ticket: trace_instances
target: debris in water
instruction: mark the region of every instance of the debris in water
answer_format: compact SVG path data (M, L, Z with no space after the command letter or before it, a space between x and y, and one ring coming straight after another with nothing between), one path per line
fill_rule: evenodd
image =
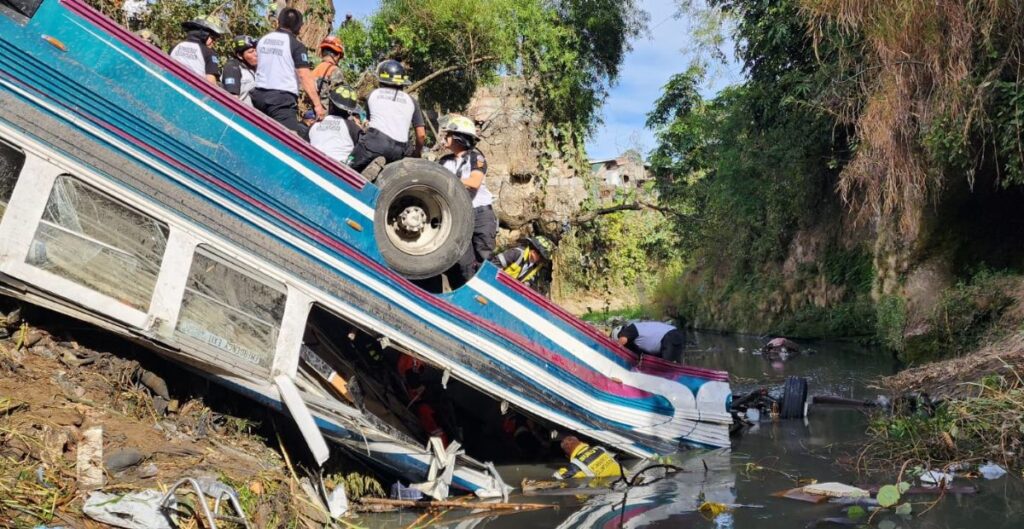
M807 485L803 487L803 491L808 494L819 495L829 497L866 497L870 496L869 492L860 488L836 482L823 483Z
M944 487L951 483L954 477L952 474L933 470L930 470L923 473L920 477L921 482L925 484Z
M1002 467L992 462L987 462L986 464L979 466L978 470L986 480L992 480L1000 478L1008 472Z

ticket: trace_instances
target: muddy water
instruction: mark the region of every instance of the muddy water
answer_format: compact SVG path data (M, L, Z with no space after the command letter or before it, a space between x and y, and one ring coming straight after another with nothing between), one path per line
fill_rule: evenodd
M812 407L806 420L775 422L766 419L737 439L731 451L689 451L673 456L673 462L687 470L648 485L635 487L625 493L589 488L566 491L550 491L514 496L512 501L552 504L555 509L498 516L451 512L429 526L449 529L548 528L683 528L789 529L808 527L838 527L818 522L827 517L844 517L840 506L828 504L817 505L773 497L771 493L793 487L796 477L855 484L887 482L888 476L859 477L841 462L849 458L864 435L865 415L854 409ZM773 364L750 352L763 342L757 337L709 335L697 335L699 352L690 353L688 363L728 370L734 376L733 390L737 393L756 387L779 385L789 374L809 377L810 394L827 394L858 398L873 398L870 381L895 369L887 356L852 344L821 342L807 344L817 352ZM931 497L915 497L913 517L875 516L871 526L887 529L906 528L963 529L1018 529L1024 527L1024 487L1018 478L1005 477L992 481L958 480L957 484L977 484L982 492L974 496L948 496L923 515ZM360 522L371 527L418 527L429 518L417 522L417 513L365 516ZM555 466L509 466L500 469L507 482L517 484L523 478L548 479ZM702 499L733 505L732 511L711 520L696 511Z

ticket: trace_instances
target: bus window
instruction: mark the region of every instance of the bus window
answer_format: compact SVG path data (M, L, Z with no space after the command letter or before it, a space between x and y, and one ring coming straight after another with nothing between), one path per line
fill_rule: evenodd
M86 184L68 175L63 175L56 179L28 254L27 263L55 274L108 296L141 311L147 311L156 283L169 231L165 224L118 202Z
M25 162L25 155L19 150L0 140L0 217L1 219L6 209L21 170Z
M243 362L269 369L273 359L286 300L285 287L267 279L257 279L257 274L243 271L241 267L231 264L200 246L197 250L189 274L176 331L180 335L219 348Z

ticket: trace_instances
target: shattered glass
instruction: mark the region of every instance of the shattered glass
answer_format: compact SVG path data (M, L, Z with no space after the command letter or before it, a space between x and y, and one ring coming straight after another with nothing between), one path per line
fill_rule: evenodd
M25 162L25 155L20 151L0 141L0 219L6 210L8 204L18 177Z
M177 332L218 348L243 361L266 368L271 366L286 299L283 286L271 286L270 281L261 281L218 258L199 249L192 264L177 328Z
M84 183L69 176L61 176L55 182L27 258L28 263L118 300L141 311L147 311L154 290L169 232L165 224L115 201Z

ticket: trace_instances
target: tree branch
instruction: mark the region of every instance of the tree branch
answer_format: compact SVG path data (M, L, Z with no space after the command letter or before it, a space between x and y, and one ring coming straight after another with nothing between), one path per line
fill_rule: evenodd
M589 222L601 216L621 211L637 211L647 209L658 211L666 215L678 215L679 213L671 208L642 201L638 201L633 203L617 205L586 212L569 220L570 224L577 225Z
M460 70L466 67L486 62L498 60L498 56L489 55L487 56L479 57L470 61L464 65L453 65L442 68L426 76L409 86L405 92L414 93L427 83L445 74Z

